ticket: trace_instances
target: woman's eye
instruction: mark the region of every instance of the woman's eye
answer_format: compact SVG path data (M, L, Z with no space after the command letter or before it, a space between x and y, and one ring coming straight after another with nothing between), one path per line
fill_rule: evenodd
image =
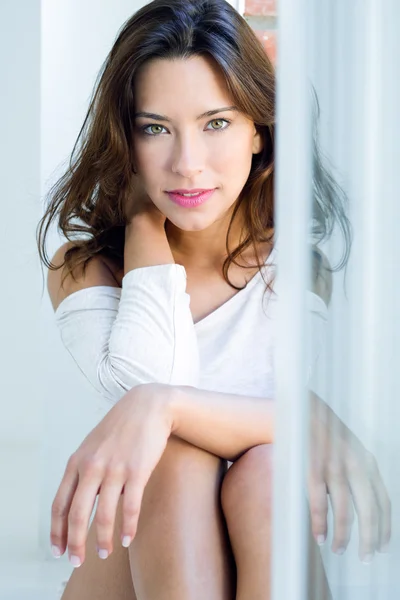
M162 126L157 124L151 124L145 126L141 128L144 133L149 136L156 137L160 135L162 131L154 131L155 128L159 130L166 129ZM225 131L232 122L226 119L215 119L208 124L209 125L216 123L223 123L223 122L227 123L227 126L222 128L223 127L212 128L211 130L216 132L221 131ZM150 129L153 129L153 131L149 132Z
M154 128L164 129L162 126L154 124L151 125L148 125L143 127L142 130L145 134L152 136L157 136L161 133L160 132L152 133L148 133L147 129Z
M223 131L228 128L229 124L230 126L230 121L226 119L214 119L214 120L209 123L209 124L216 123L220 123L224 122L228 124L228 126L223 128L212 129L215 131Z

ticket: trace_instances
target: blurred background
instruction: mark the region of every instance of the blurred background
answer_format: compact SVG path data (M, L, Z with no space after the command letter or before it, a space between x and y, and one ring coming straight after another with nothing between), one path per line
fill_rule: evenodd
M398 0L231 0L231 4L248 20L278 70L278 119L282 119L279 148L277 212L282 248L281 278L293 282L293 302L284 310L295 311L298 267L309 260L304 247L306 232L299 225L309 209L309 196L296 177L285 179L297 161L311 161L304 139L311 102L310 81L315 88L320 106L320 145L349 200L348 213L355 234L348 268L335 273L325 342L311 385L375 456L393 504L393 535L389 554L376 554L371 565L363 565L358 558L358 527L356 518L349 547L342 557L331 553L332 515L330 510L328 540L321 551L334 598L391 600L400 597L400 584L397 565L400 554L398 498L400 493L397 459L400 449L398 430L400 413L398 367L399 362L400 324L396 309L400 306L400 292L395 264L399 257L398 221L400 217L397 180L400 155L400 85L398 76L400 8ZM49 600L57 597L72 571L66 556L56 561L49 552L50 509L68 459L99 420L99 397L77 368L61 344L38 255L35 234L46 192L63 172L84 119L96 76L122 25L145 2L133 0L1 0L0 7L1 130L0 167L3 193L0 243L4 262L1 306L3 314L1 364L3 379L0 460L2 488L0 511L0 600ZM282 595L288 571L298 576L297 554L306 550L297 532L280 529L284 515L277 509L276 535L280 532L279 563L275 565L276 600L303 600L303 595ZM339 263L343 247L337 232L321 247L333 266ZM64 241L57 231L52 231L47 248L49 257ZM278 495L290 482L289 473L277 473ZM285 494L280 505L287 510L296 502L296 494ZM301 344L301 321L287 343ZM292 211L295 193L297 222L284 218ZM299 131L289 130L294 115L299 117ZM296 394L285 400L295 408Z

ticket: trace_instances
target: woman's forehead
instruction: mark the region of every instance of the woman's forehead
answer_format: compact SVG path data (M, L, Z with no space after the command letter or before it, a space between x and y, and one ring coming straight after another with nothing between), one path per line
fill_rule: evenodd
M185 59L152 59L140 67L135 78L135 91L137 102L148 101L147 95L151 100L155 93L167 101L173 97L174 101L179 94L189 97L201 99L205 94L212 99L212 105L217 102L216 106L227 106L233 104L225 78L217 66L202 56L197 56Z

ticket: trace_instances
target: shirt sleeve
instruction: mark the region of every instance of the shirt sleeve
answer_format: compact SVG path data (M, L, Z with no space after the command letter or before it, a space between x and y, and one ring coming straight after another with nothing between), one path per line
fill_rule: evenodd
M140 268L129 271L122 280L122 289L109 286L97 286L83 289L73 293L62 301L55 312L56 321L64 345L83 374L98 392L113 404L135 385L155 382L177 385L199 386L199 357L196 334L190 307L190 297L186 292L186 271L182 265L168 264Z
M327 336L328 308L323 299L315 293L308 291L307 297L308 319L308 336L309 340L308 363L308 375L307 380L308 388L313 391L319 396L324 398L326 393L322 391L323 385L322 377L326 353Z

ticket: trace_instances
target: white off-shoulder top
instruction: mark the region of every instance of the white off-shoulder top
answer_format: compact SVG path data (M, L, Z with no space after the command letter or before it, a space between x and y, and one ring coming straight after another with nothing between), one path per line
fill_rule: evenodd
M266 286L260 271L249 282L246 288L240 291L216 310L195 324L190 309L190 297L186 291L186 270L176 263L135 269L127 273L122 281L122 287L97 286L77 291L62 301L55 313L63 344L83 374L101 396L104 408L108 409L133 387L141 383L159 382L174 385L188 385L212 391L271 398L275 396L274 350L276 345L276 312L279 296L268 291L264 294ZM308 366L310 374L324 340L328 310L323 300L313 292L307 292L307 306L313 332L313 347ZM277 249L274 249L264 264L264 277L268 282L274 273Z

